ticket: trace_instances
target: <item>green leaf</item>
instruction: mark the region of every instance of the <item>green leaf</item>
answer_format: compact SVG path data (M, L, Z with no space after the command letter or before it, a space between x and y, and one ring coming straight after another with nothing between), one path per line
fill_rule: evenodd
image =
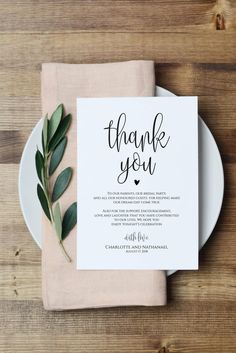
M42 132L42 143L43 151L45 152L47 146L48 134L48 115L46 115L44 119L43 127Z
M50 142L48 147L49 151L51 151L55 149L55 148L61 140L65 135L71 123L72 118L71 114L66 115L61 121L59 126L56 132Z
M72 169L73 168L69 167L65 169L59 174L59 175L56 180L55 183L53 190L52 197L52 202L54 202L60 198L60 197L64 192L68 186L72 176Z
M49 119L48 132L48 140L49 142L54 135L61 121L62 116L63 112L63 104L60 104L57 108L53 113L50 120Z
M43 138L43 134L42 132L41 137L42 148L44 155L45 153L45 147Z
M73 229L77 222L77 202L74 202L67 210L64 215L62 223L62 240L64 240L68 235L72 229Z
M54 208L53 212L54 222L55 230L60 241L62 240L62 225L61 214L59 202L57 202Z
M42 184L42 171L44 167L44 158L42 154L39 150L37 150L35 156L35 161L36 169L38 177Z
M42 207L43 210L48 219L51 221L50 213L49 210L47 201L44 191L40 185L41 184L37 184L37 192L38 198Z
M49 168L49 175L51 176L54 172L58 166L64 154L65 149L67 144L67 137L64 137L61 141L57 146L53 152L51 158Z

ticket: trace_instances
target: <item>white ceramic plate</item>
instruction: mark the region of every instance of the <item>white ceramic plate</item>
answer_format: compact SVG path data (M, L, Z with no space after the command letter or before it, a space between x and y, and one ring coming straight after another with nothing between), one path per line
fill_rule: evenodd
M224 181L223 168L220 154L215 141L209 129L199 116L199 249L201 249L210 236L218 219L223 200L224 186ZM41 207L37 198L36 187L38 181L35 169L35 157L36 145L41 146L41 133L43 121L41 119L34 128L25 146L20 163L19 176L19 193L20 203L25 222L33 238L41 249ZM158 86L156 86L156 96L175 96L172 92ZM176 271L169 270L167 272L168 276Z

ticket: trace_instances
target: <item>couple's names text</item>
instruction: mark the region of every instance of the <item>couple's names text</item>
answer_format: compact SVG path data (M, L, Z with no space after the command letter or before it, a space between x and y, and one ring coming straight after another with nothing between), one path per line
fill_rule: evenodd
M165 132L162 129L164 118L162 113L157 113L153 121L152 129L140 135L137 130L132 131L128 132L125 130L126 126L127 117L125 113L121 113L116 123L112 120L110 120L109 125L103 129L108 131L108 145L110 149L116 149L117 152L120 152L122 148L129 144L133 144L136 150L131 157L127 157L126 161L120 161L120 173L117 178L117 182L121 184L125 183L128 178L130 169L137 172L140 168L144 170L142 171L149 172L151 176L154 174L156 167L156 162L153 162L151 155L145 162L141 160L140 152L144 152L147 145L151 146L153 152L157 152L158 148L164 149L168 145L170 138L170 136L167 137Z

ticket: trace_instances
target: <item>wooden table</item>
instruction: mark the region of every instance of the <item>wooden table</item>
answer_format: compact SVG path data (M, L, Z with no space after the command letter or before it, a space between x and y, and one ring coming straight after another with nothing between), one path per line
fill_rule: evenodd
M236 353L236 233L236 32L236 1L189 0L131 0L127 1L93 0L65 1L0 0L0 9L0 200L0 352L38 352L69 353L73 352L142 353L147 352L206 353ZM213 235L201 252L200 259L200 271L179 272L168 279L168 305L164 307L137 307L115 308L66 312L45 312L42 306L41 291L40 250L32 239L23 220L19 206L17 184L19 162L23 147L30 132L40 117L40 67L42 62L86 63L128 60L132 59L153 59L156 63L156 82L179 95L199 95L200 113L212 131L220 148L224 164L226 185L223 209Z

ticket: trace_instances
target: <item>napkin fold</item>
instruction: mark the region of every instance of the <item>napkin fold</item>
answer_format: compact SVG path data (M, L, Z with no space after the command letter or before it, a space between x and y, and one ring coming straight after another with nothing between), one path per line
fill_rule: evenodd
M72 263L67 262L62 253L55 234L49 221L43 215L42 222L42 291L44 308L48 310L63 310L84 308L141 305L152 306L166 304L166 276L164 271L142 270L76 270L76 226L71 232L64 242L64 246L72 259ZM72 113L72 124L67 134L68 142L64 156L55 174L53 182L60 171L69 166L73 167L73 176L69 187L60 199L62 214L76 199L76 97L143 96L154 96L155 85L154 63L150 61L130 61L116 63L94 64L70 64L48 63L42 65L41 82L42 104L42 112L44 116L53 112L59 103L63 103L67 113Z

